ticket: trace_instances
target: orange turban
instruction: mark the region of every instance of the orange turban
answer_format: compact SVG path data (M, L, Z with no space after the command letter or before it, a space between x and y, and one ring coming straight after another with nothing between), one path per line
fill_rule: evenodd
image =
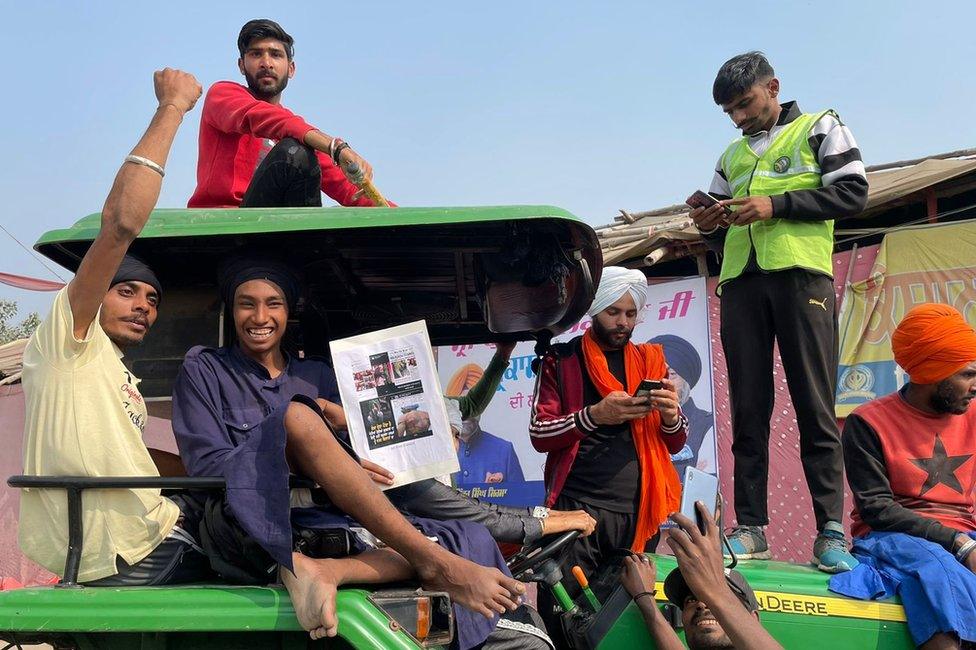
M896 328L892 336L892 348L895 362L909 374L911 382L917 384L932 384L946 379L968 364L976 361L976 332L965 320L961 313L948 305L928 303L917 306L910 310Z
M452 377L447 386L445 392L445 396L455 397L459 397L464 395L483 377L484 371L478 364L470 363L458 369Z

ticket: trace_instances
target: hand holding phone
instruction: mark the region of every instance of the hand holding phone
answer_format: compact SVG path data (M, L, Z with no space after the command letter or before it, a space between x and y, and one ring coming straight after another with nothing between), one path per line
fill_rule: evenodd
M640 383L633 396L638 398L643 397L649 397L652 390L660 390L664 388L663 381L644 379Z
M705 534L705 524L698 512L695 505L696 501L702 501L708 513L714 513L716 508L718 495L718 480L716 476L701 471L693 467L687 466L684 475L680 508L680 512L691 520L696 522L701 532Z
M699 229L707 233L712 232L719 227L728 227L732 211L728 206L722 205L718 199L703 191L697 190L686 200L686 204L693 208L690 215Z

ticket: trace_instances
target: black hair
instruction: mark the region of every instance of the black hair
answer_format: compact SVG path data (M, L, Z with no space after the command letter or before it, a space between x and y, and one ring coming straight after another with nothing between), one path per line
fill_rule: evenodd
M734 57L725 62L717 73L713 86L713 98L716 104L726 104L748 90L751 86L774 76L774 70L762 52L758 51L751 51Z
M281 42L285 45L286 53L289 61L293 59L294 51L294 39L276 22L269 19L256 19L247 22L241 29L238 39L238 49L242 58L250 43L256 39L272 38Z

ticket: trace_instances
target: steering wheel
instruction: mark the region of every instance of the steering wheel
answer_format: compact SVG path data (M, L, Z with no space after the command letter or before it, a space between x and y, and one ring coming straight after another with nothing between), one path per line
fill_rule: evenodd
M554 537L552 536L543 537L534 544L524 549L509 559L507 565L515 579L522 580L527 577L527 574L541 566L546 560L559 558L580 535L580 530L571 530Z

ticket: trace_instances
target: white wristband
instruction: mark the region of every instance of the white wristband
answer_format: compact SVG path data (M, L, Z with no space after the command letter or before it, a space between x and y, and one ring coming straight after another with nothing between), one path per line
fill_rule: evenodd
M146 167L158 173L161 177L165 177L165 171L163 167L149 159L131 154L125 157L124 162L138 164Z

